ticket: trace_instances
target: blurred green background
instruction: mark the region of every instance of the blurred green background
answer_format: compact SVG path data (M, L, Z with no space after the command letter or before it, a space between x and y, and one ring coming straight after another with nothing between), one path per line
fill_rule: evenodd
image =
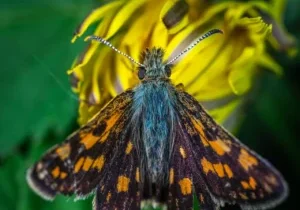
M27 210L38 209L42 210L53 209L57 210L66 209L78 210L85 209L91 209L91 199L75 202L71 199L60 196L53 202L44 201L29 189L25 180L25 171L45 150L56 143L61 141L78 126L76 122L78 101L70 89L69 81L66 71L71 65L74 58L84 49L85 44L81 39L74 44L69 43L76 27L90 10L100 3L99 1L87 0L66 0L62 1L54 0L29 0L25 1L17 0L1 0L0 13L1 18L0 25L1 66L0 89L0 210ZM279 77L268 71L263 71L251 93L244 109L245 117L239 130L236 135L245 143L269 160L280 170L290 184L291 192L287 201L275 209L279 210L296 209L299 185L300 169L300 142L298 141L300 120L300 84L299 79L300 55L292 59L281 53L273 51L273 54L278 62L284 67L285 73L283 77ZM287 6L284 20L287 28L296 38L300 38L299 24L300 20L300 2L296 0L289 0ZM235 209L233 206L226 209Z

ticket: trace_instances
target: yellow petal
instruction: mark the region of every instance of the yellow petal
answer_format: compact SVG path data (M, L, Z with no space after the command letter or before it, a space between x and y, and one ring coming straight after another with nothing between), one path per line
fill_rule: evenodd
M91 12L83 21L77 29L72 40L72 42L75 42L76 39L82 35L91 24L97 21L98 21L106 15L113 12L113 10L115 10L119 7L125 2L123 1L115 1L113 2L103 6L99 7Z
M227 91L226 88L226 84L224 80L227 74L226 70L227 68L227 64L229 61L228 53L231 53L232 49L228 47L224 47L228 45L223 42L224 37L220 36L213 36L208 39L204 40L197 48L193 49L190 54L181 61L182 62L187 59L189 66L184 69L183 67L177 76L176 73L173 77L178 76L175 79L182 82L186 86L186 90L193 94L196 94L204 100L218 95L227 93L231 91L227 83ZM209 95L204 93L209 90L211 91ZM196 51L198 53L193 56ZM219 88L221 84L223 88ZM179 62L178 66L182 65ZM218 92L213 91L214 90Z
M110 87L106 82L110 80L103 80L103 77L106 75L110 75L111 69L109 69L109 65L108 65L111 61L109 51L110 53L111 49L105 46L101 46L101 47L99 50L102 52L97 56L97 60L94 63L93 69L94 69L92 77L92 91L95 102L95 103L99 104L101 99L101 96L100 85L105 85L107 89L111 89L108 87Z
M258 61L261 66L272 71L278 75L282 75L283 73L283 69L271 56L267 54L264 54L259 57L259 61Z
M230 72L229 78L228 80L231 87L234 93L238 95L242 95L250 89L254 72L253 71L255 61L258 57L257 58L256 50L253 48L245 48L243 52L239 59L238 58L232 66L232 70Z
M241 103L241 102L240 98L229 103L222 107L216 108L218 109L210 110L209 112L211 115L218 123L223 124L229 117L236 109Z
M148 2L145 6L144 14L134 20L131 24L123 38L121 48L129 51L125 51L130 54L130 56L137 60L139 60L141 54L146 47L150 47L152 43L149 43L149 38L152 38L151 34L154 27L158 20L158 17L160 10L163 5L164 1L159 1L154 3ZM129 61L128 64L129 66Z
M151 40L151 42L154 46L159 47L163 48L161 49L166 49L168 41L168 31L165 27L162 22L159 21L154 28L153 33Z
M134 1L129 1L122 7L113 20L111 24L108 32L107 37L108 38L114 35L126 22L132 15L136 10L141 10L141 8L140 8L145 2L145 0L141 0L137 1L136 0Z
M87 50L85 52L83 56L82 54L81 62L75 66L71 69L66 72L69 74L70 74L74 72L75 72L79 73L77 72L81 71L82 67L86 65L90 59L91 59L99 45L99 43L95 41L92 41L89 45Z

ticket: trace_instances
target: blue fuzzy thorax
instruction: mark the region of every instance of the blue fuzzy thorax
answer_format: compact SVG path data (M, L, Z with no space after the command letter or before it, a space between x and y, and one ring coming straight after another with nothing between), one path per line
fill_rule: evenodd
M175 91L168 77L170 76L170 66L163 63L163 57L164 53L161 48L146 49L142 58L142 64L139 68L138 76L141 81L139 85L134 88L133 106L131 111L132 115L132 119L131 123L133 128L132 133L134 144L136 146L140 161L142 177L147 178L151 183L162 184L161 182L165 182L168 175L169 159L172 151L173 143L173 129L175 120L174 107L172 103L175 96Z
M174 118L173 105L171 104L173 95L173 88L169 82L157 80L144 83L141 84L135 88L133 108L133 117L134 131L133 129L135 145L138 145L142 162L145 172L150 175L149 179L153 182L157 182L161 179L166 179L164 177L167 173L169 159L172 143L173 145L172 134Z

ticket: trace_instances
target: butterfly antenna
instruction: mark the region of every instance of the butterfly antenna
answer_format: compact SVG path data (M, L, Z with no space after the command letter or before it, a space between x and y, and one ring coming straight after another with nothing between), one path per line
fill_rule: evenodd
M88 36L85 40L85 41L94 40L95 40L104 44L111 48L118 53L124 56L130 60L131 62L136 64L141 67L144 67L144 65L136 61L130 56L119 50L108 41L98 36L90 35L92 36Z
M209 31L205 34L200 37L191 44L176 56L171 60L167 63L167 65L172 63L178 59L178 58L186 53L196 46L199 42L212 35L216 33L220 33L223 34L223 31L219 29L213 29Z

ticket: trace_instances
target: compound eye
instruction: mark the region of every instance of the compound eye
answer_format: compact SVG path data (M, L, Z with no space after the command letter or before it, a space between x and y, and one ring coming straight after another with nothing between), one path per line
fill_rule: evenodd
M166 65L165 68L165 72L168 78L169 77L171 76L171 67L168 65Z
M138 71L138 77L140 80L144 79L145 75L146 75L146 71L145 68L141 67L140 67Z

